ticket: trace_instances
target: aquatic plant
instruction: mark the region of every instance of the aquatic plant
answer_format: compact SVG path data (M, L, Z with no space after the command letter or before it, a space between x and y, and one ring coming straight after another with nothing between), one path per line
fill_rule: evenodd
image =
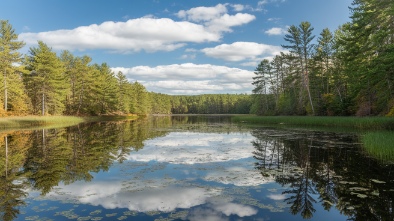
M377 129L394 130L394 118L388 117L335 117L313 116L235 116L231 118L233 122L252 124L283 125L315 126L335 127L339 127L359 129Z
M378 159L385 161L394 162L394 132L392 131L375 131L373 132L369 132L363 135L362 136L361 140L363 144L363 146L367 152L369 154L373 156Z

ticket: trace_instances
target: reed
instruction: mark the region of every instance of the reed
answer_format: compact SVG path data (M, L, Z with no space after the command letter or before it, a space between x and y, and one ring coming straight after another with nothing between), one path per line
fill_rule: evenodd
M84 118L80 117L70 116L24 116L20 117L10 117L0 118L0 128L4 129L13 128L21 128L34 127L41 126L56 125L69 126L81 123L85 121Z
M366 134L362 135L361 140L365 149L367 153L376 158L382 160L386 162L394 162L394 132L392 131L376 131L374 132L367 132Z
M245 123L250 124L275 125L288 125L311 126L338 127L358 129L365 129L394 130L394 117L334 117L302 116L234 116L232 119L233 122Z

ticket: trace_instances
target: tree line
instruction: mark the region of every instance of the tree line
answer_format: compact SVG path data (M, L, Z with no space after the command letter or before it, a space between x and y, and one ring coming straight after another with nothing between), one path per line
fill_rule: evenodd
M88 56L77 57L67 50L62 51L59 56L44 42L39 41L37 46L31 48L26 56L18 52L26 44L20 40L9 22L1 19L0 44L0 75L2 93L0 95L1 106L0 111L0 116L32 114L37 115L92 115L115 114L167 114L176 113L180 114L195 113L249 113L250 100L248 95L211 95L189 96L172 96L158 93L148 92L140 82L129 82L122 72L114 73L106 63L98 64L92 63L92 59Z
M317 38L313 33L314 29L310 23L306 21L297 26L293 25L288 28L288 32L284 38L286 44L281 46L289 52L282 53L271 60L262 60L255 69L253 96L252 112L261 115L319 115L323 116L340 115L355 115L359 116L378 115L394 116L394 10L394 2L390 0L354 0L350 8L351 16L351 21L342 25L333 33L327 28L322 30Z

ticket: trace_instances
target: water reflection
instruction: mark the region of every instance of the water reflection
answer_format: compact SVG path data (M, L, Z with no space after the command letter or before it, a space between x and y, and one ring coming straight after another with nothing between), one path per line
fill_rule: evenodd
M149 220L293 220L329 218L333 220L393 220L394 178L392 174L393 165L385 165L361 152L357 135L328 132L306 131L292 129L242 128L231 124L228 118L213 118L176 116L148 118L135 121L86 124L68 128L10 132L0 134L0 220L56 220L60 218L106 220L134 218Z
M287 188L282 194L286 195L284 201L290 205L291 213L298 214L307 219L312 218L315 212L315 207L318 202L324 209L328 211L334 206L343 214L349 216L349 220L394 220L393 211L393 185L392 181L394 177L392 173L393 165L381 165L378 160L369 157L361 152L357 136L331 133L317 132L302 133L298 132L274 130L256 130L251 133L257 138L253 143L255 148L254 157L258 160L256 167L264 177L274 177L276 182Z

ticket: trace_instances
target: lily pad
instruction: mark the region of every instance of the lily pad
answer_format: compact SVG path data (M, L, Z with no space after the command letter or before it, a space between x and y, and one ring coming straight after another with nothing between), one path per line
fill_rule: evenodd
M372 182L380 184L384 184L387 182L378 180L374 179L371 179Z

